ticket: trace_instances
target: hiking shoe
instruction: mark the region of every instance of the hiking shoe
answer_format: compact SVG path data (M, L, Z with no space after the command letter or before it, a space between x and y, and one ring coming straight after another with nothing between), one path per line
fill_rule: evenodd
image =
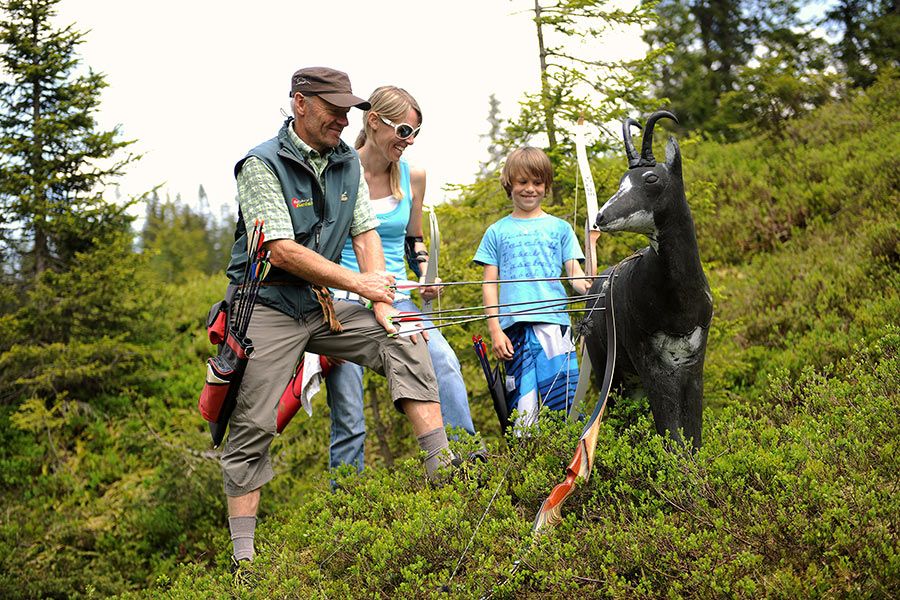
M487 448L482 447L482 448L476 451L470 452L468 458L469 462L480 462L484 463L488 462Z
M245 559L237 560L232 554L230 569L234 587L251 587L255 584L256 578L256 574L250 559Z

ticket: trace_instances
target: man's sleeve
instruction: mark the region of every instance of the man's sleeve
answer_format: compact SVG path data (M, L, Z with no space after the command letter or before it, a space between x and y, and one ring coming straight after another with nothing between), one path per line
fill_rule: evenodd
M354 237L369 230L376 229L380 224L372 208L369 191L365 178L364 171L360 162L360 179L354 212L350 230L350 236Z
M250 157L244 163L237 177L238 197L241 212L248 229L257 220L263 220L266 240L287 239L294 239L294 230L279 181L269 167L261 160L255 157Z
M473 261L482 265L490 265L499 266L498 248L497 245L498 241L495 227L491 225L485 233L475 254Z

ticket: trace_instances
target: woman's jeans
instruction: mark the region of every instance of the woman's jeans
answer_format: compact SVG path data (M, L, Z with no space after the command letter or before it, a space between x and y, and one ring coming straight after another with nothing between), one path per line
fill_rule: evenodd
M332 470L344 464L354 464L359 472L364 466L364 444L366 433L364 412L363 367L353 363L347 362L332 368L326 378L327 400L331 415L331 432L329 454L329 464ZM444 425L463 429L473 436L475 432L469 409L467 392L458 360L452 348L437 328L428 331L429 339L427 343L438 384L441 409ZM409 299L401 299L394 302L394 307L401 312L420 312L419 308ZM431 321L423 320L423 327L432 326Z

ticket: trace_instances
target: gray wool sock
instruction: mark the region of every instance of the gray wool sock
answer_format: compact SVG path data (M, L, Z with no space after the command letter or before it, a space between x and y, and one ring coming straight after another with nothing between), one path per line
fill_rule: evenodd
M234 556L235 560L251 560L255 557L254 544L254 537L257 517L253 516L241 516L237 517L229 517L229 525L233 547Z
M453 457L452 452L450 451L445 429L442 427L438 427L417 437L420 448L426 452L425 464L426 472L429 477L439 468L449 466Z

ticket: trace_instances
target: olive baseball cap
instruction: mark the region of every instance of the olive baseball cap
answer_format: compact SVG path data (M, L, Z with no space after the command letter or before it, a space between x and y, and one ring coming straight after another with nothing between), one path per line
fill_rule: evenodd
M350 81L348 75L341 71L325 67L306 67L298 70L292 75L290 97L299 92L305 96L319 96L326 101L336 106L344 108L355 107L367 111L371 106L369 102L356 96L352 92Z

